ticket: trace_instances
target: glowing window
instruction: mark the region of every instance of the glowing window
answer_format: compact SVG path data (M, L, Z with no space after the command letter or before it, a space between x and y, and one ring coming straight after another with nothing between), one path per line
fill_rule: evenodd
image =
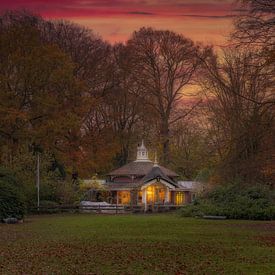
M146 189L147 203L164 203L165 201L165 195L166 189L162 186L164 185L158 184L153 184L155 185L151 185Z
M141 203L142 201L142 191L138 191L138 203Z
M118 203L121 204L130 204L130 191L119 191L118 194Z
M184 192L176 192L175 197L175 203L176 205L180 205L185 203L185 196Z

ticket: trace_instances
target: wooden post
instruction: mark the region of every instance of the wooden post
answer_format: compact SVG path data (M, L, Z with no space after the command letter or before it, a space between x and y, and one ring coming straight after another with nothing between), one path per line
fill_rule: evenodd
M36 177L37 193L37 209L39 212L40 202L40 156L38 151L37 154L37 166Z
M169 203L169 189L170 188L166 187L165 199L165 203Z
M147 209L147 193L145 188L144 191L144 197L145 207L146 208L144 209L146 213Z
M119 202L119 191L116 191L116 203L118 206Z

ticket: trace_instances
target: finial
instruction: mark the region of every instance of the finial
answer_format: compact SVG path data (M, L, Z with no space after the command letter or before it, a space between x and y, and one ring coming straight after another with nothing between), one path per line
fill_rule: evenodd
M154 167L158 166L157 156L157 152L155 152L155 158L154 163Z

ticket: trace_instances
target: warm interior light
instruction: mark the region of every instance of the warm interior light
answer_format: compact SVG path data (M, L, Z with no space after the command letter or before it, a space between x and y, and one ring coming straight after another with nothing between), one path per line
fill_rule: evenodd
M185 200L185 194L182 192L176 192L175 197L175 204L178 205L184 204Z
M149 203L164 203L165 199L165 189L163 185L158 183L159 184L154 184L148 187L147 187L146 191L147 201Z
M128 191L118 191L118 203L121 204L130 204L130 192Z

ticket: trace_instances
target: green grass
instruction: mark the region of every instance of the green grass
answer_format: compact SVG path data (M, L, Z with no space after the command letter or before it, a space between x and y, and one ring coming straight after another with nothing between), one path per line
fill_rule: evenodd
M145 215L96 215L81 214L77 215L53 215L29 217L25 223L16 225L0 225L0 274L275 274L275 222L231 221L214 221L186 218L181 218L173 214Z

